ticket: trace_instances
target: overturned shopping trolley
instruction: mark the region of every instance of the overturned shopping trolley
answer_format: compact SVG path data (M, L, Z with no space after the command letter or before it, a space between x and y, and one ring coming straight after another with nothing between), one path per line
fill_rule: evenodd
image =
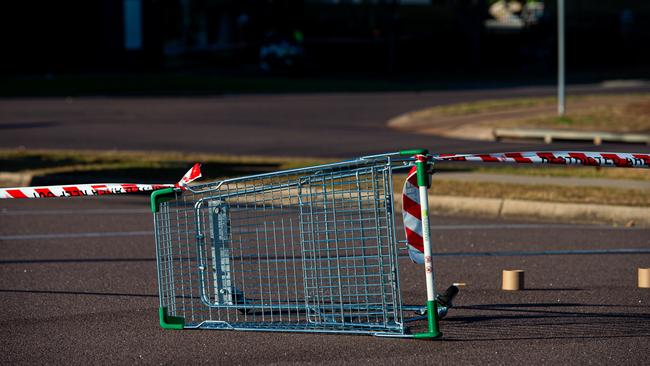
M160 302L161 327L172 329L197 328L241 330L352 333L423 338L438 337L438 312L446 310L435 302L434 283L427 212L428 155L426 150L410 150L397 153L370 156L349 161L225 180L188 187L184 190L170 188L154 192L151 198L154 215ZM397 240L392 173L401 169L413 169L417 182L415 199L421 207L419 216L428 296L425 306L407 306L402 303L398 257L401 248ZM405 312L419 308L427 322L427 331L411 335L407 324L418 317L406 318Z

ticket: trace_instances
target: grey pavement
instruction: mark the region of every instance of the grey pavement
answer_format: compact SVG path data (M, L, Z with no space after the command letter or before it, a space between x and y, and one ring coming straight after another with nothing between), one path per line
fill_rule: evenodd
M620 365L650 364L650 291L636 287L636 268L650 266L649 229L588 225L557 225L515 220L432 216L432 232L438 288L453 282L465 282L454 308L441 326L444 337L439 343L355 336L253 333L222 331L164 331L159 327L154 240L147 196L0 201L0 331L3 348L1 364L297 364L517 364L536 365L606 363ZM237 154L343 157L423 146L438 152L487 152L536 149L596 149L590 144L508 144L444 139L398 132L386 128L385 123L392 116L431 105L498 97L553 94L553 87L450 92L154 98L0 99L0 147L192 151ZM424 299L422 268L403 259L400 263L403 296L408 303L421 303ZM528 290L509 294L498 289L501 269L525 269ZM608 150L647 152L647 147L607 145ZM612 90L590 86L570 89L574 92L608 92Z
M636 268L650 265L650 256L647 252L650 229L587 225L546 224L516 220L493 220L462 217L431 216L437 284L439 288L454 282L466 283L441 328L444 335L440 341L420 341L357 336L264 333L223 331L168 331L158 327L155 255L152 226L147 197L116 197L1 201L0 206L0 315L0 332L3 345L0 362L4 364L171 364L203 363L236 365L309 363L314 364L523 364L530 365L608 363L620 365L637 365L650 363L650 290L636 288ZM422 268L402 258L400 268L403 297L408 304L420 304L425 296ZM506 292L499 290L501 269L525 269L527 291ZM134 235L112 236L120 231Z
M563 149L649 152L650 147L624 144L608 144L596 147L588 143L558 143L547 145L540 142L505 143L482 141L460 140L415 134L391 129L385 125L389 119L406 112L430 106L492 98L554 95L553 87L532 87L488 90L338 94L280 95L239 95L207 97L115 97L0 99L0 148L23 147L29 149L47 148L58 149L84 149L203 152L229 154L292 156L345 157L400 150L406 148L423 147L437 153L460 153ZM633 89L613 89L592 85L569 88L570 94L591 93L645 91L645 87Z

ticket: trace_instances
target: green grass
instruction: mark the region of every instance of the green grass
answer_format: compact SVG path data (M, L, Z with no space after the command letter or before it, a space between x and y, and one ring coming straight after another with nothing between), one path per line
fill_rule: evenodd
M552 123L560 125L565 125L569 126L573 124L574 124L574 118L569 117L565 116L561 116L563 117L554 117L554 121Z

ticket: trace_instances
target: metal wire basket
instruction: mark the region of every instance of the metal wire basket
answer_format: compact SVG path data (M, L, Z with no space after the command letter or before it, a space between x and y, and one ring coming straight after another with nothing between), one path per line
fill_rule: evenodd
M392 175L394 170L415 165L415 159L409 155L420 150L365 157L350 161L224 180L190 187L186 190L170 189L157 191L152 195L157 255L161 326L174 329L189 328L346 333L404 336L408 334L401 296L398 260L398 243L396 238Z

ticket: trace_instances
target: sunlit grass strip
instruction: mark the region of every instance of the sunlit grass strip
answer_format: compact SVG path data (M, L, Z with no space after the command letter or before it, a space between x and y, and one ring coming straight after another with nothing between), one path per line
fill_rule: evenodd
M487 182L472 182L452 180L435 180L429 192L433 195L440 195L485 198L516 199L536 201L616 205L644 207L650 206L650 190L623 189L604 187L584 187L568 186L507 184ZM394 186L401 186L398 181Z

